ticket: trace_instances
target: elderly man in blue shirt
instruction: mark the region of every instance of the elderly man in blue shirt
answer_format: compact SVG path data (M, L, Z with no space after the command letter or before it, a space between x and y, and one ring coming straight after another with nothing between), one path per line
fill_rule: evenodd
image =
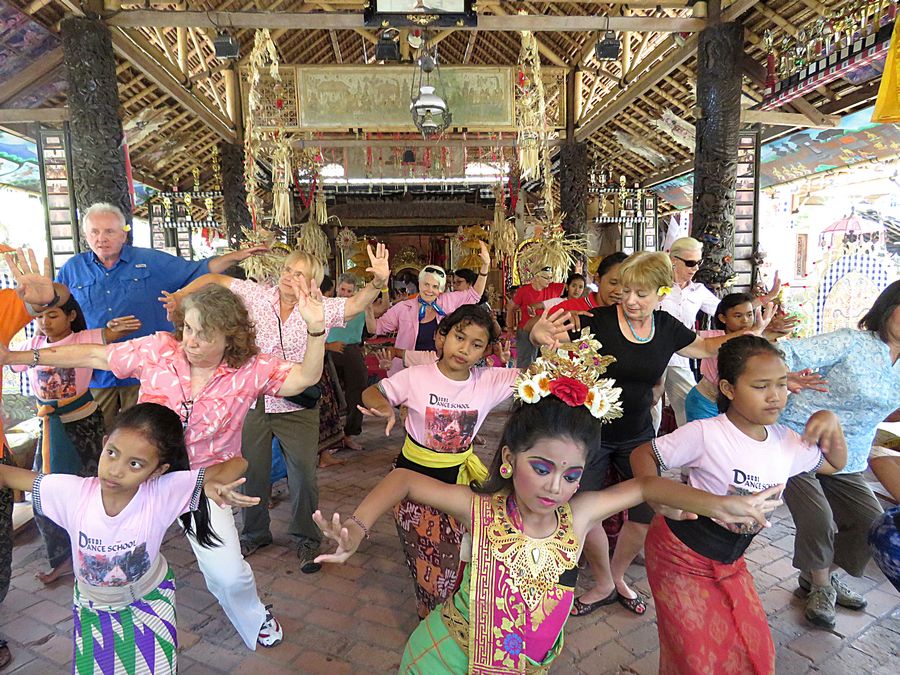
M141 322L143 327L128 337L134 338L172 329L164 308L157 299L163 291L174 292L192 280L209 272L222 273L232 265L264 249L260 247L246 249L199 261L188 261L161 251L127 245L126 217L118 207L105 203L96 203L84 212L82 221L83 235L91 250L72 257L59 271L57 281L67 286L82 308L89 328L105 327L110 319L125 315L135 315ZM91 391L104 416L105 426L109 428L117 413L137 403L139 385L136 379L118 379L108 371L95 369L91 383Z

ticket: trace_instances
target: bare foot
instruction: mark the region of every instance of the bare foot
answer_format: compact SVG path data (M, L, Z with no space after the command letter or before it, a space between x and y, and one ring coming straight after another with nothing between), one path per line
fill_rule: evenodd
M362 445L356 442L352 437L348 436L344 436L342 440L343 446L348 449L356 451L361 451L365 449Z
M68 559L50 571L51 572L39 572L35 573L35 577L44 584L47 585L51 584L63 577L73 574L72 561Z
M326 450L319 454L318 468L327 468L332 466L343 465L345 461L334 458L329 450Z

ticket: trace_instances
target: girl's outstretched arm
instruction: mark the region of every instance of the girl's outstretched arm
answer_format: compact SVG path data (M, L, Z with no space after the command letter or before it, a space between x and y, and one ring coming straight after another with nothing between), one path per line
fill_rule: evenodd
M34 481L38 474L36 472L7 465L0 464L0 488L5 488L22 491L31 491Z
M342 521L337 512L327 521L318 510L313 515L313 519L327 537L339 544L335 553L317 556L316 562L343 563L355 552L362 540L380 516L405 499L429 505L452 516L471 530L471 515L470 510L473 494L470 488L464 485L450 485L415 472L404 469L395 469L382 480L364 499L351 517Z
M236 489L247 480L242 477L246 471L248 464L243 457L234 457L224 462L207 467L204 473L204 491L207 496L221 507L236 506L244 508L256 505L261 499L257 496L251 496L240 493Z
M396 415L394 409L376 384L365 389L362 395L362 405L357 407L366 416L382 418L386 420L385 435L388 437L396 422Z
M52 366L64 368L87 367L99 370L109 370L105 345L85 344L75 344L53 347L46 347L39 350L38 362L34 365L34 351L10 351L4 346L0 344L0 363L7 365L23 365L27 366L36 365Z

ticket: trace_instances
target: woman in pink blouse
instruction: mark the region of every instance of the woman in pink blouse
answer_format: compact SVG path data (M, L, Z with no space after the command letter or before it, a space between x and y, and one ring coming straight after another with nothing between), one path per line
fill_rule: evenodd
M376 336L396 332L395 347L402 350L433 351L437 324L446 316L462 305L479 303L485 288L490 265L489 249L484 242L480 242L480 256L482 263L478 278L473 286L464 291L446 291L447 275L444 269L436 265L426 265L419 274L419 296L395 304L376 320L370 312L366 317L367 330ZM403 369L402 360L395 358L389 376Z
M71 368L84 367L111 371L118 377L138 377L141 383L139 402L155 402L169 407L181 416L192 470L206 467L241 455L241 431L247 411L260 395L294 396L319 380L322 371L326 330L321 295L314 282L304 287L295 281L296 306L307 327L308 344L302 365L258 352L255 329L241 300L229 291L214 284L186 297L174 317L175 333L160 333L110 345L79 344L12 353L0 347L0 361L9 364L46 365ZM239 539L231 510L210 506L211 524L224 543L212 549L202 548L192 536L188 537L208 586L250 650L258 643L269 648L282 640L282 629L268 607L260 603L252 571L241 555Z

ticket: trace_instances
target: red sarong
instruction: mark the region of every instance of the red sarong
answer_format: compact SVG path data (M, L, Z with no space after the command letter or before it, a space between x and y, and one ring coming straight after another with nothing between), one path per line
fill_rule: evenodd
M718 675L775 674L775 650L766 616L743 557L731 564L720 563L694 552L674 535L663 518L658 515L652 521L645 544L646 569L656 606L660 649L660 674L665 675L706 675L713 672Z

